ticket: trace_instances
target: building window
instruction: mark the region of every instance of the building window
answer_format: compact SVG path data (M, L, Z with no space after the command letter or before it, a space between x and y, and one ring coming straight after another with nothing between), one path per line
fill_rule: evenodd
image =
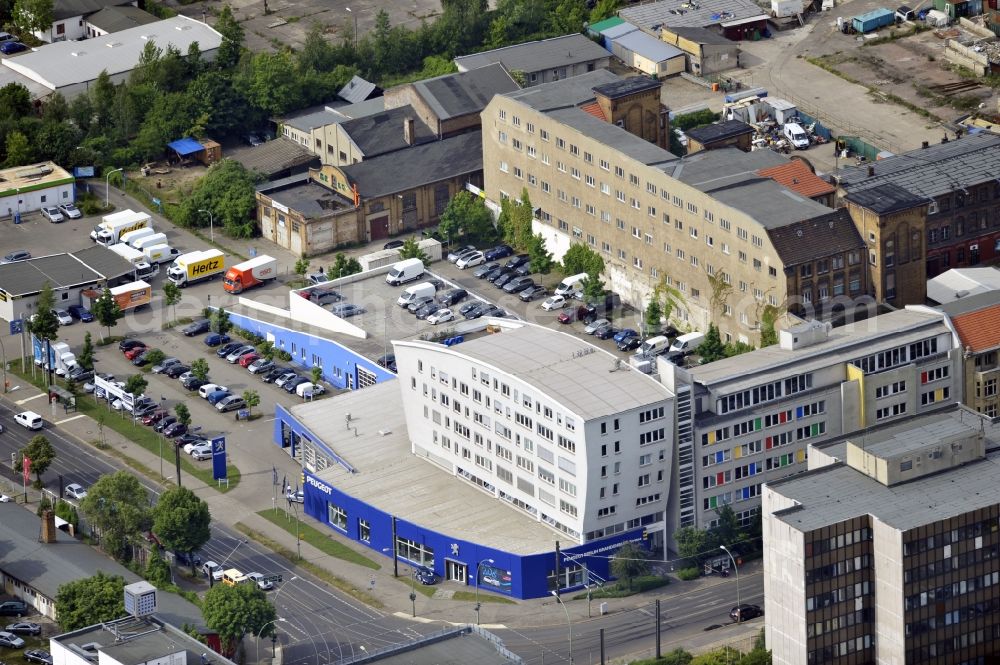
M370 524L366 519L358 518L359 538L362 542L370 542L371 538L371 533Z
M327 502L328 512L328 522L332 525L342 530L347 531L347 513L343 508L331 502Z

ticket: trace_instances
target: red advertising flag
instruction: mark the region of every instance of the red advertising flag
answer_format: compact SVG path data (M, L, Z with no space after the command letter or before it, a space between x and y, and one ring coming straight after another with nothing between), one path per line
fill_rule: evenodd
M31 459L24 455L23 460L23 481L25 485L27 484L30 476L31 468Z

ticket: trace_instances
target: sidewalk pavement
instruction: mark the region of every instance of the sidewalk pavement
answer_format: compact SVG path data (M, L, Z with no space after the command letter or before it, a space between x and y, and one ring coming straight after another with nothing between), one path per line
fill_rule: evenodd
M301 553L304 560L327 571L373 597L382 604L384 612L410 618L412 608L409 596L413 584L408 563L400 562L398 578L394 578L391 558L382 556L368 548L340 536L304 513L301 520L382 565L377 571L327 555L305 541L301 542ZM182 483L207 502L214 519L231 526L241 523L290 550L295 549L295 539L290 533L258 515L258 511L272 507L272 493L269 483L264 487L258 479L245 476L233 490L223 493L186 474ZM563 613L554 611L555 599L546 598L518 601L514 604L488 602L489 592L482 589L480 621L485 627L537 627L547 625L561 625ZM432 598L416 591L416 620L424 622L435 621L466 625L475 621L474 600L455 600L450 597L457 591L474 592L475 587L442 581L436 587ZM658 597L695 593L709 587L730 581L719 577L705 577L682 583L674 578L669 586L629 597L593 600L591 610L593 617L599 616L601 604L605 604L609 614L646 606ZM155 483L160 464L158 457L110 428L104 428L105 441L114 454L129 457L153 472L150 479ZM98 442L100 436L96 422L92 418L71 416L54 418L63 432L88 445ZM563 596L574 623L588 619L588 602L570 600L578 591ZM27 384L14 393L6 394L6 400L16 407L17 402L41 393L36 387ZM760 562L749 562L744 576L760 571ZM173 476L173 463L164 459L164 475ZM164 490L171 484L162 482Z

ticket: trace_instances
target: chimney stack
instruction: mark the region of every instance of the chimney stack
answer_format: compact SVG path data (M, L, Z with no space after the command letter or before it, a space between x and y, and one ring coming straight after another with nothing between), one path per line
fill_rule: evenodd
M57 537L55 523L55 515L53 510L45 510L42 515L41 534L41 542L48 544L55 543Z
M868 172L867 170L868 177L873 177L875 174L875 166L873 165L869 165L868 168Z
M925 141L927 140L923 141L922 142L922 149L927 149L929 146L929 141Z
M403 122L404 140L408 146L413 146L415 137L414 134L414 121L412 117L406 117Z

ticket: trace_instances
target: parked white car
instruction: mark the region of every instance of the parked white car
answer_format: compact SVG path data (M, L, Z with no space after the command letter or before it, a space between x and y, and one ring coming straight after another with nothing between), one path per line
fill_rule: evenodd
M264 574L257 572L246 573L245 577L254 583L262 590L267 591L273 589L273 582L266 580Z
M43 207L41 210L42 215L47 218L50 222L55 223L63 222L66 219L58 207L51 206L53 207Z
M456 267L460 269L465 269L480 265L485 262L485 257L483 253L479 251L466 254L456 261Z
M551 311L564 308L566 305L567 301L565 297L561 295L555 295L548 298L541 303L541 308L547 311Z
M444 308L427 317L427 322L434 325L451 321L455 318L454 312L450 309Z
M60 204L59 208L63 215L71 219L77 219L82 217L81 211L72 203Z
M213 452L211 443L207 441L203 441L193 446L189 454L198 461L209 459L212 457Z
M71 499L78 500L78 501L84 499L87 495L87 491L84 487L77 483L71 483L64 488L64 496Z
M60 325L65 326L70 325L74 323L73 319L67 311L62 309L55 309L51 312L57 319Z
M228 391L229 389L224 386L212 383L209 383L204 385L199 388L199 396L203 399L207 399L210 394L216 391Z

